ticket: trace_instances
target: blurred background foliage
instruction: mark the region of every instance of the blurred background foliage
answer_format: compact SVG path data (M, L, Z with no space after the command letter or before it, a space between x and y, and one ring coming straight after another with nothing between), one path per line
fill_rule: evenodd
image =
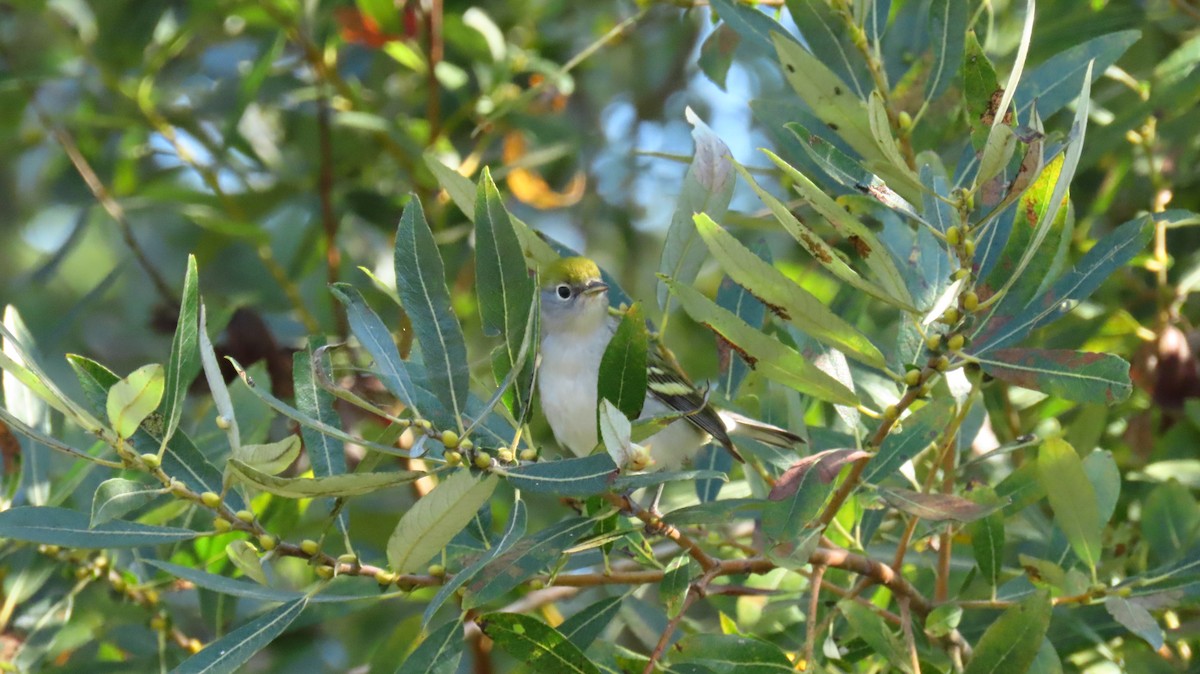
M196 254L213 326L230 323L218 346L244 363L259 361L276 388L289 385L291 352L313 333L345 338L345 320L325 285L341 279L369 289L360 265L390 283L392 233L410 191L422 200L446 260L457 313L477 340L468 221L440 189L424 158L427 153L471 176L490 165L512 212L535 228L598 259L636 297L653 298L653 274L693 145L683 111L690 106L774 190L777 179L755 148L775 147L793 97L772 55L717 29L713 10L702 3L523 1L474 4L450 0L262 1L17 0L0 3L0 302L18 307L52 375L65 384L72 380L62 353L81 352L122 373L166 357L188 252ZM1172 476L1186 488L1179 497L1193 512L1200 481L1200 381L1194 360L1193 289L1200 286L1200 241L1186 220L1178 227L1159 226L1154 246L1036 342L1118 353L1133 362L1137 393L1115 409L988 391L994 443L1066 428L1077 450L1110 449L1126 478L1113 534L1134 545L1149 491ZM1095 82L1087 141L1072 190L1073 255L1140 211L1199 210L1200 9L1188 0L1044 0L1039 3L1028 67L1089 38L1133 28L1141 37ZM391 603L356 611L339 604L310 608L266 660L273 671L343 671L374 655L403 653L416 631L416 613L400 619ZM727 218L751 238L765 237L780 268L836 307L856 306L775 228L746 184L739 183ZM1023 2L971 2L980 43L1004 74L1020 40ZM920 108L920 86L905 100L905 74L921 77L925 23L893 27L883 56L901 109ZM935 99L914 130L914 144L957 160L969 122L957 107ZM681 326L671 344L698 379L715 375L718 363L709 337ZM374 496L355 512L355 529L367 541L385 539L402 504ZM139 607L111 604L97 593L73 636L60 637L56 653L68 653L113 609L138 631ZM1137 644L1127 654L1151 668L1189 662L1182 646L1161 662ZM1194 611L1170 632L1175 641L1194 641ZM920 15L930 1L891 2L893 12ZM1047 130L1066 131L1071 109L1046 120ZM699 285L711 291L720 277L710 264ZM789 15L766 1L761 8L791 27ZM91 489L76 504L87 510Z

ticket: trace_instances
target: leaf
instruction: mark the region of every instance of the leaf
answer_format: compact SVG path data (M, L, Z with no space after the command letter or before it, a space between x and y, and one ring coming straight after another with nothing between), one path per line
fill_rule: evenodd
M597 399L609 401L630 420L637 419L642 412L647 390L648 339L646 325L638 304L634 304L626 310L604 352L600 362Z
M877 654L885 658L893 668L908 672L912 671L905 656L904 648L880 615L870 608L848 599L837 603L838 608L856 634Z
M586 650L605 630L618 614L626 596L615 596L602 599L582 609L565 620L558 629L565 637L581 650Z
M527 509L518 491L511 508L508 522L500 539L466 567L444 583L442 587L425 608L423 615L423 625L427 626L436 612L444 603L451 596L461 587L473 579L487 566L510 549L525 535L527 524Z
M640 469L639 463L644 464L649 457L648 452L635 453L631 439L631 425L628 418L606 398L601 398L598 413L599 434L606 451L615 465L622 470L632 466Z
M189 254L184 282L182 299L170 354L165 370L165 394L162 405L164 424L160 448L161 453L176 430L181 417L188 389L200 370L200 358L198 345L199 309L198 275L195 256Z
M854 406L858 404L856 396L837 380L824 373L813 364L791 348L753 328L733 314L720 307L690 286L668 279L666 283L691 318L718 334L736 349L752 367L765 376L814 397L839 404Z
M1003 563L1005 539L1004 516L1002 512L993 512L973 522L966 530L970 537L973 554L981 574L988 585L994 588L998 586ZM970 494L973 501L985 505L1009 503L1009 499L1001 499L992 488L985 485L976 487Z
M678 615L683 606L689 587L691 571L689 562L690 558L685 555L678 555L668 563L659 586L659 599L663 604L668 618L673 618Z
M256 653L265 647L285 631L300 615L308 604L308 597L303 597L294 601L284 604L264 614L211 643L173 670L171 674L223 674L235 672Z
M665 240L658 272L688 285L694 282L705 259L704 250L700 245L693 219L695 213L707 213L716 218L724 217L731 198L735 182L729 149L689 107L685 111L686 120L693 126L694 152ZM657 292L658 306L666 313L668 306L668 287L660 281Z
M5 318L0 324L0 337L4 338L0 352L0 370L4 371L3 388L6 393L19 390L22 385L26 391L58 411L87 432L101 434L105 433L105 426L97 419L62 393L50 378L24 349L18 333L24 333L24 327L14 307L8 306L5 310ZM17 416L28 416L21 420L32 426L39 426L42 422L33 418L33 399L24 396L22 404L26 409ZM12 398L6 398L8 408L12 410ZM14 397L27 394L11 393Z
M533 671L548 674L600 674L598 670L577 646L573 644L554 628L532 617L514 613L490 613L477 620L481 630L501 648L518 661L523 663Z
M544 493L565 496L586 497L607 491L618 473L617 466L607 454L595 454L590 456L534 463L505 471L494 471L507 479L513 487L532 493Z
M571 518L547 527L517 542L506 552L488 563L467 585L462 604L463 609L478 608L501 598L529 578L555 565L565 550L593 529L594 523L591 518Z
M288 498L347 497L360 496L384 489L412 482L427 474L417 471L396 471L361 473L351 473L311 478L296 478L278 477L261 471L236 459L231 459L228 464L231 472L246 483L269 493Z
M769 496L770 502L763 505L762 522L763 533L771 540L778 543L793 542L804 534L804 530L819 513L832 489L830 483L820 479L820 470L810 470L813 463L795 465L784 474L772 489Z
M118 518L150 502L167 491L160 486L151 486L121 478L112 478L103 482L97 487L93 499L90 526L93 527Z
M689 662L694 662L717 674L783 674L795 672L793 664L779 647L769 642L754 638L721 634L701 633L687 635L676 644L678 651L672 658L672 665Z
M446 546L474 517L478 509L488 500L498 481L493 474L479 478L464 469L450 474L429 493L416 502L401 518L387 542L387 555L390 567L397 573L404 574L423 569L426 563Z
M1083 460L1083 467L1089 481L1094 487L1097 498L1097 504L1101 525L1106 525L1110 520L1116 509L1121 489L1122 476L1111 451L1097 449L1089 453Z
M162 398L165 383L163 367L157 364L150 364L136 370L109 389L107 403L107 414L115 432L122 438L128 438L134 434L143 420L156 410Z
M211 341L207 331L207 309L201 301L198 331L198 337L201 362L206 381L220 420L224 422L220 424L228 439L231 451L235 451L240 445L240 433L234 407Z
M717 26L702 43L697 64L707 77L715 84L724 90L727 73L732 65L735 52L741 41L741 37L728 23Z
M907 308L904 304L882 289L863 278L853 269L815 232L795 216L788 207L761 187L741 164L734 162L734 167L751 187L779 222L816 261L829 272L842 281L880 300L901 308Z
M828 65L859 99L863 99L871 88L870 77L866 64L841 19L829 4L790 0L786 3L790 14L800 31L806 45L816 58ZM775 31L783 31L782 26Z
M1045 61L1023 78L1015 93L1014 100L1019 118L1023 118L1026 112L1035 102L1040 114L1047 118L1063 108L1074 98L1083 85L1089 62L1094 62L1090 74L1093 80L1098 78L1124 54L1126 50L1140 38L1141 34L1139 30L1124 30L1096 37L1062 51Z
M978 520L1003 507L1004 503L1000 502L988 505L984 505L953 494L923 493L901 488L878 487L878 493L886 503L899 510L916 517L930 521L943 521L950 520L966 523Z
M398 291L403 306L410 318L417 341L420 345L431 389L456 418L460 418L467 399L469 376L467 354L460 325L452 309L440 254L424 215L420 202L414 194L406 206L397 230L394 260Z
M480 315L486 335L502 335L504 339L500 364L496 371L498 382L521 363L520 354L526 341L527 317L537 292L534 280L530 273L510 216L488 170L485 168L476 193L475 206L475 276ZM531 391L533 368L530 362L522 371L514 385L516 391ZM519 401L512 411L515 418L522 419L529 401L526 395L520 395L513 399Z
M1021 339L1031 331L1052 322L1074 307L1075 303L1087 299L1106 278L1144 249L1153 232L1150 216L1144 216L1125 223L1095 244L1072 269L1060 278L1045 295L1036 299L1014 315L994 314L975 332L969 354L979 357L991 350L1006 346Z
M1009 383L1057 397L1084 403L1102 403L1110 405L1121 402L1129 397L1132 387L1129 377L1129 363L1117 355L1062 350L1007 348L991 350L986 357L977 357L984 371L993 376Z
M351 331L375 362L374 372L387 390L401 402L415 410L417 397L411 375L399 354L390 332L380 318L367 304L358 290L349 284L338 283L330 286L331 293L345 306ZM307 374L313 387L317 383L311 379L311 374ZM330 423L328 419L321 420Z
M1153 488L1143 502L1142 521L1142 533L1148 544L1150 558L1160 563L1169 562L1190 548L1200 527L1200 505L1187 487L1175 479L1171 479Z
M1024 68L1031 40L1035 16L1035 0L1026 0L1023 28L1015 57L999 103L996 106L992 127L1008 123L1008 109L1014 95Z
M928 77L925 82L925 91L924 102L928 103L939 96L949 84L963 58L965 37L970 13L968 4L954 0L933 0L929 10L929 20L930 42L933 48L933 59Z
M778 500L791 496L805 480L808 472L815 468L821 483L828 484L835 479L845 465L872 456L871 454L862 450L847 448L840 448L822 451L805 457L792 464L777 480L770 492L769 499Z
M957 629L960 623L963 611L961 607L953 604L942 604L930 611L925 621L925 631L933 637L944 637Z
M1164 644L1164 637L1163 630L1147 609L1119 595L1109 595L1104 602L1105 608L1113 618L1132 633L1142 638L1156 651L1162 648Z
M155 526L132 522L110 521L90 527L88 514L68 509L42 506L22 506L0 512L0 537L36 543L83 549L100 549L134 547L179 542L194 538L199 534L189 529Z
M729 0L713 0L711 5L721 20L738 33L748 46L754 47L766 54L772 50L773 33L783 33L783 28L779 23L757 9ZM785 39L793 39L789 36L785 35Z
M245 540L233 540L226 547L226 556L243 574L264 586L268 585L267 579L262 567L262 563L257 549Z
M451 620L429 633L397 669L395 674L454 674L457 670L464 646L463 623L460 619Z
M979 641L964 674L1002 674L1027 671L1037 654L1049 625L1052 607L1047 590L1038 590L1020 603L1008 609L988 627Z
M1003 172L1010 162L1015 152L1017 146L1015 133L1012 127L1003 124L992 127L985 142L984 148L979 160L979 167L973 184L977 186L984 186Z
M886 105L882 96L878 91L872 91L867 101L868 107L868 119L872 136L888 164L888 169L906 177L910 182L919 183L919 178L908 164L898 142L893 133L887 112Z
M1044 441L1038 453L1037 464L1039 478L1046 490L1056 523L1066 536L1077 556L1094 572L1101 555L1101 535L1103 526L1100 520L1095 492L1076 452L1066 441L1056 438L1051 438Z
M986 55L973 30L967 34L964 50L962 73L965 100L971 132L972 144L977 151L982 149L989 134L998 103L996 95L1000 88L994 67Z
M303 598L305 593L289 590L265 587L254 583L214 574L190 567L152 559L147 559L146 563L162 570L171 576L219 594L271 602L290 602ZM363 594L350 595L318 594L310 598L310 603L335 603L359 600L378 600L378 592L373 589Z
M878 483L894 474L906 461L910 460L936 440L947 427L951 419L953 402L946 398L940 397L903 419L902 431L891 433L885 438L876 454L867 465L862 477L863 482Z
M829 223L837 232L854 246L857 255L864 259L868 267L875 275L884 290L905 308L911 306L912 302L902 277L891 257L887 255L877 236L867 226L852 215L808 178L772 153L764 150L764 154L783 171L792 183L793 189ZM832 146L798 126L791 124L787 127L800 138L807 148L811 144L819 144L831 152L837 152ZM860 181L854 184L868 187L873 183Z
M694 225L710 251L730 276L754 295L772 311L818 341L843 351L850 357L877 368L885 368L885 361L879 350L863 335L833 312L818 299L752 252L705 214L697 214Z
M294 434L274 443L242 445L234 454L234 458L246 466L268 475L276 475L292 465L298 457L301 449L301 438Z
M1054 188L1060 177L1065 157L1061 152L1045 165L1032 183L1019 198L1011 231L1004 246L986 278L985 287L993 292L1005 284L1029 246L1039 223L1049 209ZM1043 274L1028 274L1028 279L1020 279L1011 286L1004 301L1011 302L1013 307L1022 307L1035 297L1038 289L1047 279L1040 278ZM1043 246L1035 255L1035 261L1031 263L1034 269L1049 271L1056 246ZM1052 224L1052 229L1057 230L1060 238L1066 233L1067 211L1063 210Z

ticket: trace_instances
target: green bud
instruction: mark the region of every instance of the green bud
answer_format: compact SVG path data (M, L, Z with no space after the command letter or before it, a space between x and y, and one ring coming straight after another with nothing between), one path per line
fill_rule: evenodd
M268 552L272 550L277 546L278 540L274 535L268 534L262 534L257 539L262 549Z
M513 454L511 450L504 448L506 449L500 449L497 453L497 458L500 462L505 463L512 463L514 459Z
M457 433L452 430L444 430L441 435L441 442L448 448L458 447L460 439Z
M148 467L152 469L157 468L161 465L161 459L157 454L151 453L147 453L140 456L141 461Z
M301 551L310 556L316 555L319 552L320 548L319 544L315 541L311 539L304 539L300 544Z
M958 226L952 226L946 230L945 236L946 240L950 245L955 246L959 244L961 240L961 232Z
M938 333L933 333L928 336L926 340L926 346L931 351L936 351L941 347L942 339L942 335Z
M315 568L316 575L321 578L327 580L331 579L334 575L334 568L328 565L320 565Z
M978 308L979 302L978 296L974 291L969 291L963 295L962 300L963 309L969 312L973 312Z
M920 384L921 380L921 374L919 370L915 369L911 369L906 372L904 378L905 384L909 387L914 387Z
M474 447L473 442L469 439L462 439L459 443L459 448L463 451L471 451Z
M217 494L210 491L206 491L200 495L201 503L207 507L211 508L215 508L219 506L221 502L221 497Z
M475 467L481 469L488 469L491 465L491 457L486 451L480 451L475 456L473 462Z
M947 344L948 348L952 351L958 351L962 349L965 343L965 339L963 335L959 333L957 333L949 337Z
M451 466L456 466L462 463L462 455L459 451L449 450L444 455L447 464Z
M235 515L237 519L245 523L249 524L254 521L254 515L251 511L247 510L239 510Z
M531 448L527 448L520 451L520 459L523 461L535 461L537 458L537 451Z
M378 584L382 586L388 586L395 582L397 578L397 574L388 571L383 568L375 573L374 577Z
M433 564L429 566L427 571L429 575L436 578L440 578L445 576L446 570L444 566L440 564Z
M224 533L229 531L233 528L231 522L221 517L214 518L213 526L214 530L219 533Z

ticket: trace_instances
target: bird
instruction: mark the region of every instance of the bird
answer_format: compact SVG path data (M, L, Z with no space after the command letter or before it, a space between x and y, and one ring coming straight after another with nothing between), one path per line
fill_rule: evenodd
M540 278L541 339L537 380L542 411L558 443L577 456L588 456L598 444L597 422L598 384L601 360L620 320L609 312L608 288L596 263L585 257L563 257L545 266ZM640 419L674 413L684 415L642 442L649 452L649 467L655 470L678 470L690 464L703 446L714 440L739 461L744 461L729 435L745 435L776 447L789 448L805 441L794 432L710 405L705 394L675 364L652 344L647 357L647 394Z

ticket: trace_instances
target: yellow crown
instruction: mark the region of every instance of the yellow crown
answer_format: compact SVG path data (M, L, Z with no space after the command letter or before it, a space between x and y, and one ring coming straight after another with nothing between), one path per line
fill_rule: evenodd
M590 259L583 257L566 257L558 259L546 266L543 272L543 280L548 285L556 285L562 283L573 285L582 285L592 280L599 279L601 275L598 266Z

